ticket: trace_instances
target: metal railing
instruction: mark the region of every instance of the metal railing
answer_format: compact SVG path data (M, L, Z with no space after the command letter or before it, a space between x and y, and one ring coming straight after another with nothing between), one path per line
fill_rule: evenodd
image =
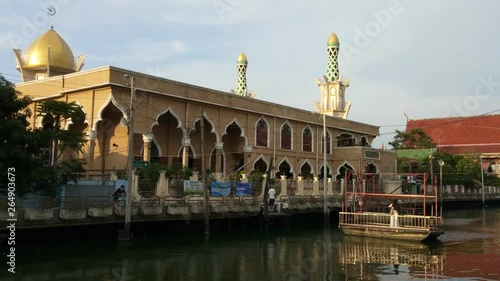
M389 227L390 223L391 215L383 213L372 213L368 212L364 213L340 212L339 219L340 225L349 225L370 226ZM442 217L431 216L413 215L398 215L398 228L416 229L420 229L424 230L440 228L443 224Z

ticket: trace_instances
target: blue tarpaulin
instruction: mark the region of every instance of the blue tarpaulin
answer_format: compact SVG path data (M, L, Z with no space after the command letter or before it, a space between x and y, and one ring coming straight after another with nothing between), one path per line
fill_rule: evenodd
M238 196L249 196L253 195L252 184L253 183L246 183L236 182L235 185L235 191L236 189L235 195Z
M230 196L231 188L231 184L227 182L212 182L211 185L211 196L217 197L221 197Z

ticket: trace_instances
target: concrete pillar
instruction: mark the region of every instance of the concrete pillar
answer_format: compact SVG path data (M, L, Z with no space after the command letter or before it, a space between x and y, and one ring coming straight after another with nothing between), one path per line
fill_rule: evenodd
M188 150L191 144L191 139L186 137L182 141L183 146L182 159L182 166L187 167L188 167L188 165L189 155Z
M285 175L281 175L281 189L280 194L276 194L276 197L281 194L285 194L289 193L287 191L287 180Z
M304 184L303 177L301 176L299 176L297 182L297 191L295 195L299 196L303 196L304 190Z
M199 173L198 171L193 171L192 174L189 179L191 181L198 181Z
M251 168L251 166L247 165L245 165L249 162L252 150L252 146L245 146L243 147L244 157L244 164L245 166L243 170L247 173L249 173Z
M95 141L97 137L97 132L93 131L89 131L87 134L87 138L89 142L88 147L88 151L87 160L88 166L90 169L94 169L94 151L96 143Z
M340 189L340 194L341 196L345 194L345 179L343 178L341 178L340 183L341 188Z
M157 191L156 195L161 196L159 197L164 197L169 195L168 190L168 184L167 180L165 176L166 175L166 171L165 170L161 170L159 179L157 183Z
M333 190L333 185L332 178L328 178L327 181L327 196L332 196L334 195Z
M154 135L152 134L143 134L143 140L144 144L143 151L143 161L148 162L149 164L150 160L151 144L152 140L153 142Z
M140 201L140 197L141 197L138 192L139 186L139 177L138 175L134 173L133 177L134 177L133 181L132 192L132 202L135 201ZM128 197L128 194L127 195Z
M215 173L219 173L223 172L222 169L222 165L221 165L223 142L216 142L215 145L215 151L216 155L215 160Z
M313 189L312 194L313 196L317 196L320 195L319 188L319 180L317 176L314 177L313 185Z
M241 176L241 180L240 178L241 183L248 183L248 179L246 173L242 173ZM266 176L265 174L264 176Z
M215 173L216 181L219 182L225 182L225 178L223 177L223 173Z

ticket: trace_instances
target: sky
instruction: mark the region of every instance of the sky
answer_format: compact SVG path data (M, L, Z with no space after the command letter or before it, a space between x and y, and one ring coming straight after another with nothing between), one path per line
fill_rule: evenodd
M24 0L14 1L0 0L0 74L14 83L20 82L20 74L15 68L14 47L25 51L35 39L49 29L51 21L46 8L53 6L56 11L53 21L54 28L70 46L75 56L84 53L87 57L83 70L109 65L227 92L235 88L237 79L236 60L240 52L244 52L248 59L247 80L249 91L258 93L254 98L307 110L315 111L314 102L321 97L315 80L326 74L327 61L326 42L332 32L336 33L340 42L339 67L341 76L352 79L345 98L352 103L348 119L381 127L380 134L371 145L376 148L388 148L396 130L404 130L407 119L437 118L500 113L500 37L498 32L500 1L492 0L418 0L325 0L303 1L279 0L178 0L160 1L116 0Z

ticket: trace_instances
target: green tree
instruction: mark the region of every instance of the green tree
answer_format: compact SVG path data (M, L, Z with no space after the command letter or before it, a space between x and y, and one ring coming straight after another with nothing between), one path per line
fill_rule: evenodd
M409 165L413 166L411 172L416 173L426 173L430 176L432 174L438 178L438 185L439 183L440 168L438 160L442 160L444 164L442 168L443 181L443 185L463 185L467 187L471 187L476 183L481 181L481 166L477 160L478 156L476 155L454 155L447 153L434 152L432 155L432 166L430 157L423 157L420 159L409 161L406 159L398 158L398 172L405 173L410 172ZM500 183L500 179L492 176L485 175L485 185L497 185Z
M52 141L53 150L56 154L54 157L54 162L57 162L65 151L69 149L70 150L82 152L83 145L87 142L83 133L82 132L71 130L65 130L61 128L62 123L70 119L75 123L83 119L84 119L84 114L80 106L73 102L69 103L55 100L49 100L40 104L36 111L38 116L42 116L46 120L51 121L51 126L44 132L48 134L48 138Z
M55 100L49 100L40 104L36 110L37 116L43 117L49 124L42 129L38 129L37 132L42 135L40 142L42 143L54 153L53 159L48 167L44 167L41 172L37 173L36 184L37 190L49 195L54 195L57 187L70 181L75 181L84 175L85 171L84 167L85 161L81 159L70 157L66 159L60 159L65 151L76 151L81 152L86 141L84 133L76 130L65 130L62 125L70 119L74 123L81 121L85 117L81 107L74 102L69 103Z
M464 186L470 187L474 185L474 180L481 181L481 170L482 168L478 162L473 160L469 158L463 157L457 163L455 167L457 178Z
M33 172L40 164L37 158L31 156L37 154L40 148L35 140L39 139L39 135L27 129L29 125L28 120L32 114L28 106L32 100L28 97L21 97L21 93L16 90L13 84L0 75L0 98L2 102L0 104L0 173L1 177L0 182L1 186L7 186L7 173L9 168L13 168L15 176L15 186L18 193L23 194L30 190L33 179Z
M6 185L7 178L6 174L8 168L14 168L16 177L16 191L22 196L27 193L34 192L46 195L55 195L56 188L60 185L80 177L85 171L83 167L84 161L80 159L67 159L59 161L55 161L49 165L44 165L43 158L43 148L53 147L58 160L65 150L81 150L85 142L84 135L80 132L63 130L60 123L70 118L75 121L82 117L82 111L76 104L57 101L46 101L35 111L51 120L53 125L49 130L39 129L30 129L28 120L32 115L29 106L32 101L29 97L23 96L15 88L13 84L0 75L0 97L2 101L0 105L0 185Z
M393 139L393 141L388 143L395 149L407 149L430 148L434 148L436 145L430 137L421 129L417 128L412 130L408 132L396 130L396 134Z

